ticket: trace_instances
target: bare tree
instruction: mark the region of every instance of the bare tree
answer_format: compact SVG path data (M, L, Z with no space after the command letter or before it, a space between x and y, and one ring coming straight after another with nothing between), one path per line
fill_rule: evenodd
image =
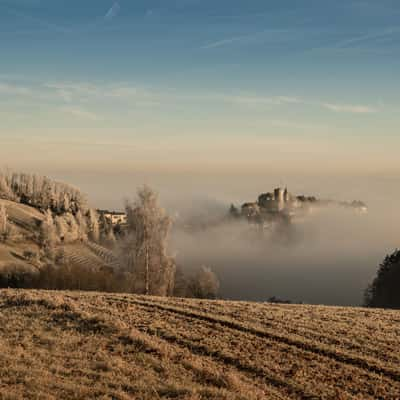
M179 297L183 298L186 297L190 297L190 288L189 281L181 267L177 264L175 275L174 285L174 289L173 293L174 297Z
M101 212L99 220L101 235L101 243L107 247L112 247L115 245L116 241L116 237L115 237L113 225L111 220L104 215L105 214Z
M95 241L93 242L98 242L100 238L99 217L95 210L91 209L88 212L88 231L90 240Z
M175 260L167 254L167 243L172 221L163 208L159 207L157 195L149 187L145 186L138 190L136 202L127 202L126 206L128 231L126 236L122 242L121 249L123 256L123 263L130 272L132 272L135 280L135 291L141 292L146 294L161 295L172 295L175 272Z
M8 218L6 209L4 205L2 203L0 206L0 240L5 240L7 235L8 229Z
M215 299L218 295L220 284L218 278L214 272L210 268L206 266L202 266L196 274L192 280L189 286L189 291L192 296L196 298L202 298Z
M75 215L79 209L85 214L88 208L86 198L81 194L79 190L69 185L54 181L46 177L41 177L34 175L23 173L18 173L7 170L5 171L0 170L0 198L4 198L15 201L28 204L37 208L45 210L49 208L55 213L70 212Z
M3 198L10 199L12 193L5 176L4 176L0 174L0 198Z
M40 231L40 235L39 239L42 247L46 254L52 258L54 254L54 248L56 244L57 240L57 236L56 227L51 211L47 210L45 214L45 217L41 224Z
M79 232L79 240L87 240L87 222L79 209L75 217L77 224Z

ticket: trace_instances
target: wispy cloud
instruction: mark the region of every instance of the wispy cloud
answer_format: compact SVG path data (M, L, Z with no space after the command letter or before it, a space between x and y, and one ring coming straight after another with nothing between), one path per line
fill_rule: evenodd
M388 47L388 44L395 39L398 40L400 37L400 27L396 26L391 27L387 27L368 32L361 32L358 34L347 35L347 38L338 40L315 47L311 48L306 51L334 51L338 52L343 51L354 51L377 54L387 54L395 48Z
M19 9L15 8L15 4L12 6L5 4L4 8L7 13L15 17L19 20L29 21L31 26L30 28L19 29L18 27L11 31L1 32L3 34L10 34L17 35L21 34L30 35L41 32L49 32L65 34L75 34L84 33L97 28L105 28L106 26L105 21L113 19L119 15L121 8L118 2L115 2L103 17L94 18L86 22L79 24L75 24L68 26L64 26L45 19L40 16L29 14L31 13L21 12ZM36 4L39 5L40 1Z
M1 83L0 81L0 95L4 95L23 96L31 96L33 91L29 88L13 84L7 83Z
M328 103L322 103L323 107L329 110L334 112L338 112L360 114L366 114L379 112L376 108L368 106L362 105L336 104Z
M249 106L270 105L282 105L289 104L300 103L303 101L300 99L295 97L285 96L274 96L270 97L256 96L234 95L232 96L223 96L224 100L233 103L245 105Z
M71 30L57 24L52 23L45 20L41 18L35 17L31 15L18 11L13 8L6 6L8 12L18 18L22 19L27 20L34 23L42 28L60 33L67 33L71 32Z
M59 102L64 111L77 117L94 120L98 120L99 116L84 109L89 106L95 106L119 103L121 107L151 107L163 105L182 104L193 104L201 102L225 103L237 107L245 107L249 109L259 109L275 107L317 107L337 113L370 114L378 112L388 108L384 106L374 106L366 104L356 104L330 100L317 100L289 94L266 96L243 93L232 93L228 94L215 92L183 92L174 90L151 88L145 88L127 83L119 83L105 84L86 82L56 82L44 83L34 82L30 84L26 82L19 84L4 79L0 84L0 95L7 99L13 97L26 98L26 102L32 101Z
M230 96L222 96L221 99L226 102L234 104L243 105L249 107L281 106L300 105L321 107L337 113L348 113L361 114L374 113L378 112L378 108L367 105L351 104L341 104L330 102L324 102L293 96L274 96L270 97L258 96L232 95Z
M258 31L250 34L237 36L229 37L211 42L207 43L200 47L202 49L212 49L219 48L233 44L249 44L266 41L271 41L282 40L282 36L292 33L292 30L282 29L268 29L266 30Z
M249 36L239 36L237 37L233 37L216 41L201 46L202 49L210 49L220 47L231 44L236 42L240 42L244 40L249 38Z
M75 101L83 101L87 100L90 96L96 96L100 95L98 86L92 84L80 82L78 83L71 83L57 82L55 83L47 83L43 86L51 91L52 91L68 103Z
M355 36L351 38L347 39L336 44L335 47L342 48L353 47L354 45L367 44L378 39L386 38L394 35L400 32L400 27L391 27L387 28L373 32L361 35Z
M119 12L120 12L121 8L118 2L115 2L105 15L104 17L106 20L110 20L118 16Z
M284 120L270 119L272 120L268 120L268 124L269 124L274 127L281 128L286 128L300 130L307 130L311 131L316 129L320 130L327 129L329 125L316 124L310 123L306 123L293 120Z
M160 104L162 98L166 96L166 94L159 91L141 88L128 84L94 84L86 82L71 83L59 82L45 84L46 88L55 92L61 99L67 103L86 103L90 101L103 101L113 99L140 106L152 106Z
M80 108L70 107L64 107L60 108L61 113L62 112L73 116L82 119L84 119L92 121L96 121L100 120L100 117L96 114Z

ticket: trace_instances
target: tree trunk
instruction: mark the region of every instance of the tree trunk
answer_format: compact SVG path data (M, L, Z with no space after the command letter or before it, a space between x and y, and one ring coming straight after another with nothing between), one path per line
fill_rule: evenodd
M145 264L145 294L148 295L149 295L149 250L148 245L146 245Z

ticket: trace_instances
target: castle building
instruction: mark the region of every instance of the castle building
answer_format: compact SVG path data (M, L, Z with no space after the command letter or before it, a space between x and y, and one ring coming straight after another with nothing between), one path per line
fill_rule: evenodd
M284 190L281 188L276 188L274 191L275 204L277 211L281 211L284 209L285 205L284 194Z
M284 193L284 202L286 203L290 202L291 198L290 194L287 189L288 188L285 188Z
M260 212L260 208L258 203L247 203L243 204L241 209L242 213L242 215L248 217L246 218L250 218L258 216Z
M257 215L264 215L266 218L268 215L272 217L284 212L289 214L292 210L292 209L297 207L297 204L295 200L289 192L287 188L283 189L278 187L272 192L267 192L260 195L256 203L247 203L243 204L242 209L242 215L249 218L253 217Z

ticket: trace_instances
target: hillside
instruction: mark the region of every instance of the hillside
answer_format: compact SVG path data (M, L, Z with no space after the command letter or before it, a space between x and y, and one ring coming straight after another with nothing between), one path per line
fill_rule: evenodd
M9 223L13 226L13 238L4 243L0 241L0 274L6 270L13 271L18 274L24 272L32 273L41 269L46 262L40 258L42 250L38 240L40 232L40 226L45 217L44 214L34 207L3 199L0 199L0 206L4 206L6 210ZM74 239L61 244L56 245L54 249L56 252L62 249L68 265L72 267L76 266L91 269L96 268L98 269L110 265L115 266L115 260L112 260L106 249L87 240L83 241ZM60 216L58 220L68 227L70 223L68 216Z
M0 243L0 271L7 267L12 267L18 270L31 271L35 269L36 265L29 260L25 259L24 252L28 252L39 253L39 247L36 240L39 225L44 218L43 214L33 207L21 204L16 202L0 199L0 206L3 204L6 209L9 220L13 227L16 238L12 242L6 243Z
M2 290L0 296L0 399L89 399L259 399L400 399L400 311L391 311L317 306L262 304L239 302L209 301L94 293L25 291Z

